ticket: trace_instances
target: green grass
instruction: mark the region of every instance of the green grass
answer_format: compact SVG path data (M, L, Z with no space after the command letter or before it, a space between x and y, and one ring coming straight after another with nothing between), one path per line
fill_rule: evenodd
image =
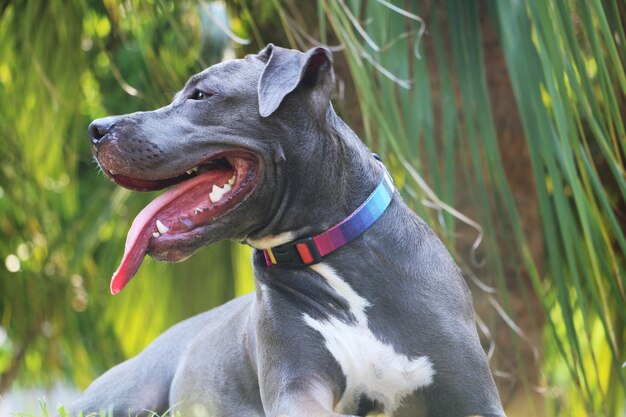
M79 412L78 415L72 415L66 410L64 406L60 404L57 406L56 411L59 417L113 417L113 413L111 409L107 410L102 410L97 413L84 414L83 412ZM40 399L38 402L40 410L38 414L31 414L15 412L11 413L16 417L49 417L54 414L49 411L48 406L45 400ZM177 411L172 413L169 410L162 414L159 414L155 412L148 411L150 417L181 417L181 413ZM129 412L128 417L135 417L138 415L131 415Z

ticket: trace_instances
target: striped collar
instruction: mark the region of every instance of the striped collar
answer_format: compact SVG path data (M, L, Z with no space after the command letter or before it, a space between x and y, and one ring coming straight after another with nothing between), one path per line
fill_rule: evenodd
M391 202L395 189L392 178L381 162L380 164L383 169L383 179L362 205L341 222L321 233L315 236L298 239L281 245L262 250L268 267L279 265L298 267L307 266L321 262L323 257L351 242L367 230L384 212Z

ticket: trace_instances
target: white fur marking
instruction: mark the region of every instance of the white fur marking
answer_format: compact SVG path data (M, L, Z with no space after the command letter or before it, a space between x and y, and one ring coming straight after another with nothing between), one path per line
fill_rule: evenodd
M316 320L305 314L304 319L309 326L317 331L324 337L327 348L340 365L346 378L346 391L335 408L336 412L346 412L357 404L362 394L382 404L385 414L390 415L398 408L405 397L417 389L432 384L435 371L427 355L410 360L406 355L397 353L392 346L377 339L368 327L368 321L365 309L370 306L369 302L357 293L327 264L318 264L310 267L325 278L329 285L349 303L350 309L356 320L357 324L347 324L334 317L329 320Z

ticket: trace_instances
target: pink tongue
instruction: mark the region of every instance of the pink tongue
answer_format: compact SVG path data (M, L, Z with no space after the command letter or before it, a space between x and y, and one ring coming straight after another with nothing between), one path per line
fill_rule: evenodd
M137 272L144 258L149 245L152 234L156 229L155 222L156 224L157 215L172 203L179 199L182 195L190 191L193 187L203 184L206 186L206 196L211 191L210 186L215 183L216 177L221 177L225 174L221 171L211 171L205 174L200 175L177 185L168 190L149 203L137 216L134 220L127 235L123 258L118 268L113 275L110 285L111 293L116 295L124 288Z

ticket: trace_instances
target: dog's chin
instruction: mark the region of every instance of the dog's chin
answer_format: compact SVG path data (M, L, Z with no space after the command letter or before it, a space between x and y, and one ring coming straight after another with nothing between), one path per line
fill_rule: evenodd
M160 238L151 240L147 249L146 254L155 260L163 262L176 263L184 261L190 257L201 248L217 242L231 238L231 236L226 236L209 224L181 234L170 234L162 235Z
M162 241L151 243L148 248L146 254L156 261L176 263L184 261L190 257L199 249L204 245L194 247L190 246L182 246L174 239L166 243Z

